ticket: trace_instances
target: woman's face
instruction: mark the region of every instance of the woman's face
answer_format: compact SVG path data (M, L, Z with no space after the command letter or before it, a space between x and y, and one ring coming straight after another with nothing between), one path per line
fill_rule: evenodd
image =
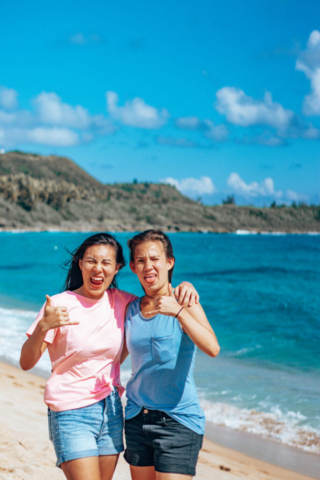
M147 291L156 292L164 287L167 288L168 284L168 271L174 266L174 259L172 258L167 259L161 242L155 241L148 241L140 244L135 248L134 261L130 262L130 267L133 272L136 273L142 286Z
M116 264L115 250L113 246L109 245L94 245L89 247L88 247L82 259L79 260L79 266L81 270L83 279L83 285L81 288L81 295L85 296L89 298L98 299L102 297L105 291L110 285L120 266Z

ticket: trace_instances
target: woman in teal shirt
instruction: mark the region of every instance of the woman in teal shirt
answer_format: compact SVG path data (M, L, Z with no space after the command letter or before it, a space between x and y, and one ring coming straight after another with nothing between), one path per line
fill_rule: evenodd
M211 357L218 355L220 348L216 337L199 302L191 307L181 307L174 297L171 282L175 260L170 240L162 231L148 230L137 235L128 242L130 253L130 268L137 275L145 293L143 297L137 299L128 306L126 314L126 346L123 353L123 359L130 352L132 363L132 375L127 385L127 398L125 430L127 447L125 453L125 459L129 463L133 480L176 480L194 476L199 452L202 445L205 422L204 414L200 406L193 376L196 346Z

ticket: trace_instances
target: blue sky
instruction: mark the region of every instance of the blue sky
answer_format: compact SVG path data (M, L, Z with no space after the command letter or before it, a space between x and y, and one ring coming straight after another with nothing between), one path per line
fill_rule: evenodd
M315 1L261 0L236 0L187 2L175 0L158 2L136 1L105 2L16 0L2 3L0 37L0 150L20 149L45 154L53 153L70 157L102 182L163 181L173 184L185 194L195 198L201 197L205 203L218 203L229 194L234 194L238 203L269 205L271 201L290 204L293 200L320 203L320 3Z

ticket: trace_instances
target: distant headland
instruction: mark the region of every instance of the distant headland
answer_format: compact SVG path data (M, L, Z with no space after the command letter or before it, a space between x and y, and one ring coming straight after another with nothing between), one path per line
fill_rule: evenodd
M91 176L70 159L53 155L45 156L17 151L0 154L0 231L45 231L49 230L74 231L135 231L155 228L170 232L206 232L229 233L242 230L260 233L267 232L301 233L320 232L320 206L299 205L258 208L251 206L236 206L231 202L216 206L206 206L183 195L173 186L146 182L138 183L103 184Z

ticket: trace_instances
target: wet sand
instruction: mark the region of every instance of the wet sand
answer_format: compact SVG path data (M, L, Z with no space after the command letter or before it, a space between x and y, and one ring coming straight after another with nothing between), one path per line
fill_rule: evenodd
M0 416L0 480L61 480L65 478L61 470L55 467L55 456L52 444L48 439L46 406L43 401L43 395L46 379L4 363L0 363L0 399L1 403ZM200 454L197 470L197 478L203 480L227 480L236 479L263 480L306 480L313 477L291 471L271 464L217 444L205 438L203 448ZM121 457L113 480L130 480L129 467ZM310 455L310 463L316 465L320 456ZM282 445L276 443L278 451L282 450ZM239 438L239 442L243 443L244 437ZM269 449L267 441L265 451ZM219 438L223 437L221 429Z

